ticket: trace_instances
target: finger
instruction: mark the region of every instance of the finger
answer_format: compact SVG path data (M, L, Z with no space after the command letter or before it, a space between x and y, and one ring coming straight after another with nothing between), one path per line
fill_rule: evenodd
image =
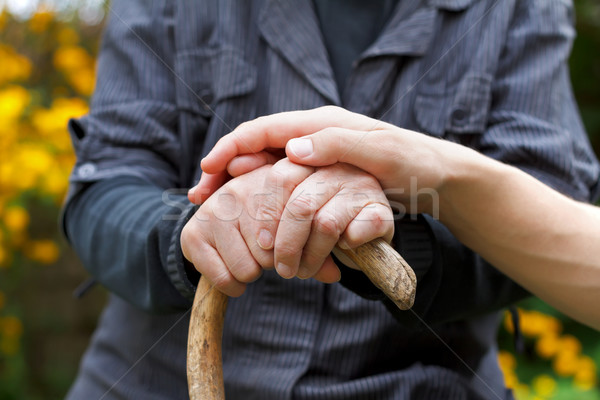
M342 249L355 248L377 238L382 237L389 243L392 239L394 232L394 223L392 211L388 204L382 203L371 203L361 209L359 213L350 222L341 236L339 244Z
M347 227L362 211L365 206L376 200L385 201L385 197L379 186L374 179L360 170L359 174L354 167L336 165L336 166L314 173L314 177L321 173L335 191L328 201L320 207L313 218L310 236L303 249L300 264L297 275L305 279L313 276L318 270L338 242L340 237ZM277 244L281 236L285 240L284 236L287 232L284 218L283 217L277 233L275 258L278 258ZM333 172L333 177L326 176Z
M201 204L222 186L230 178L226 172L222 172L215 174L208 174L203 172L199 183L188 191L188 197L189 201L195 204Z
M229 134L220 139L211 151L201 162L202 169L210 173L216 173L224 170L228 162L238 155L258 152L270 147L275 148L283 148L289 139L304 136L321 130L327 127L336 126L358 130L370 130L382 128L388 124L333 106L326 106L311 110L286 112L262 117L243 123Z
M249 250L237 227L233 224L223 224L216 228L219 232L214 236L222 240L216 239L216 246L217 250L221 256L224 263L229 271L236 280L243 283L247 283L252 282L259 278L262 273L262 269L255 260Z
M235 278L224 263L220 253L206 242L199 247L192 257L191 261L204 278L206 278L219 290L231 297L238 297L242 295L246 288L246 284L239 281Z
M297 185L313 173L313 168L294 164L284 158L271 167L265 178L262 192L253 199L257 204L253 207L257 210L255 215L254 234L258 244L263 250L271 250L274 245L274 240L279 222L285 205Z
M379 178L386 175L390 175L392 162L398 158L398 145L394 136L400 134L387 131L361 131L335 127L329 127L305 137L291 139L286 146L286 153L290 160L296 163L314 166L332 165L339 162L353 165Z
M264 151L251 154L245 154L237 156L230 161L227 166L227 171L232 177L236 177L254 170L268 164L275 164L280 159L270 152Z
M344 228L339 228L335 213L323 213L319 211L339 190L337 183L330 174L317 171L296 186L283 210L276 233L274 249L274 258L277 271L283 278L290 278L298 274L301 258L307 245L309 252L307 256L311 262L309 271L303 271L306 278L312 276L323 263L326 257L337 241ZM315 224L317 213L321 214L319 223Z
M297 276L302 279L306 279L314 276L319 270L329 256L331 251L339 240L341 234L344 230L347 223L349 223L353 216L349 215L345 217L337 213L333 210L329 209L335 201L329 201L316 213L313 220L309 238L304 246L300 251L301 256L298 269ZM280 228L277 233L278 238L284 235L283 229Z
M341 273L339 269L331 257L330 255L324 263L313 277L315 279L324 283L334 283L339 281L341 277Z

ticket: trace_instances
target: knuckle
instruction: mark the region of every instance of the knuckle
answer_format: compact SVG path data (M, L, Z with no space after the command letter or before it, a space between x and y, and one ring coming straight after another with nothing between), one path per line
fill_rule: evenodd
M285 165L281 159L271 167L268 172L265 179L265 183L268 188L278 188L278 190L289 191L293 190L294 185L292 181L289 177L289 173L286 173L286 169Z
M315 213L316 209L316 203L315 199L308 195L299 195L290 201L286 206L286 212L287 216L293 219L298 220L304 220L308 219Z
M257 217L258 221L263 222L272 222L278 219L279 215L279 210L276 202L271 201L267 200L261 202L258 208Z
M327 105L320 107L321 110L329 114L334 115L342 115L345 110L342 108L337 106L331 105Z
M260 270L255 262L250 262L246 259L242 258L237 258L229 267L229 269L234 276L238 281L246 283L254 281L260 274Z
M282 260L289 260L293 258L298 255L301 251L301 249L296 247L291 244L287 243L278 244L275 251L276 253L276 258L281 261Z
M368 221L372 226L375 231L379 233L384 233L391 228L393 228L392 214L389 208L384 206L380 204L376 204L371 206L364 209L364 219Z
M255 259L257 264L262 268L268 269L274 267L274 262L273 257L274 259L273 251L266 251L262 249L258 248L258 250L253 252L253 256ZM262 274L262 271L259 271L258 274Z
M309 271L313 274L317 272L317 267L321 265L329 253L325 253L321 254L321 252L315 250L307 249L303 251L301 262L301 266L303 266Z
M319 233L324 235L334 237L338 237L341 232L341 228L338 220L328 213L318 213L314 221L313 226L314 230Z
M246 129L250 126L253 121L245 121L241 123L236 127L236 130L242 130Z
M235 279L234 278L230 272L226 270L222 270L221 272L214 276L212 280L213 284L219 289L221 290L225 290L229 288L234 284L236 283Z
M321 134L326 137L328 136L332 136L336 134L340 131L340 128L339 128L335 126L330 126L321 130L320 133Z

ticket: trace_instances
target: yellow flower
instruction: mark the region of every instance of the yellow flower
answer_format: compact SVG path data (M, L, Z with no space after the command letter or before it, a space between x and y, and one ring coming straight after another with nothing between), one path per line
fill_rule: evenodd
M585 356L581 356L578 361L578 369L581 370L588 370L592 371L596 374L596 365L594 361L591 357Z
M12 206L5 211L3 219L4 225L10 230L14 232L18 232L22 231L26 228L29 223L29 215L26 210L22 207L18 206Z
M22 80L26 79L30 76L32 67L31 62L26 57L19 54L11 47L0 43L0 60L2 60L2 66L0 69L0 84L11 81Z
M5 124L7 120L9 121L18 119L22 114L25 107L29 104L30 96L25 88L19 86L11 85L0 91L0 114L2 117L0 120L0 124Z
M519 383L518 378L514 371L516 367L516 360L513 354L503 350L501 350L498 355L498 359L499 365L503 373L506 386L509 388L513 388Z
M85 96L89 96L93 93L95 85L95 71L91 68L83 68L72 72L69 72L68 79L74 89L79 93Z
M574 352L562 351L557 355L552 364L553 368L558 375L563 377L570 376L574 375L577 371L579 364L577 356Z
M503 371L510 370L514 370L516 367L516 361L515 356L511 353L507 351L503 350L501 350L498 354L498 361L500 366Z
M560 340L560 351L567 351L573 353L580 353L582 347L580 341L575 337L571 335L563 335Z
M57 41L63 45L73 45L79 42L79 36L77 32L73 29L69 27L63 27L57 34Z
M530 394L530 390L528 386L526 384L522 383L518 383L515 387L511 388L514 390L516 399L525 399L529 398Z
M551 397L555 393L557 385L556 381L548 375L540 375L534 378L532 382L532 386L534 390L539 396L546 397Z
M32 260L47 265L56 262L60 254L60 249L54 241L50 240L39 240L26 243L24 251L25 255Z
M13 316L8 316L0 319L0 330L5 336L10 337L21 337L23 330L23 326L21 322L17 317Z
M504 372L504 378L505 384L507 388L512 389L518 386L519 382L518 378L515 372L514 371Z
M79 46L71 45L59 47L55 52L53 58L53 63L56 68L66 72L87 68L93 66L94 61L85 49Z
M19 170L31 170L36 177L41 174L46 172L54 163L54 159L48 150L39 145L33 144L24 144L19 147L16 162L20 166Z
M574 380L574 384L578 389L583 390L589 390L595 387L597 382L597 376L595 370L585 369L580 369L575 373Z
M555 318L535 310L530 311L524 311L520 313L521 317L521 329L524 336L531 337L536 337L544 334L548 332L558 332L562 329L560 322Z
M66 174L61 170L57 168L51 168L43 177L42 185L41 187L44 192L56 198L62 198L66 192L68 183L68 174Z
M67 129L68 119L80 116L88 112L88 106L84 100L77 98L57 98L52 103L50 109L37 109L32 114L31 122L36 130L43 135L48 136L55 136L62 132L68 140Z
M550 332L550 333L542 335L536 343L535 346L537 353L543 358L548 359L554 356L558 353L561 343L560 339L554 332Z
M54 18L54 13L44 10L38 10L29 20L29 29L33 32L38 34L43 32L47 30L49 25Z

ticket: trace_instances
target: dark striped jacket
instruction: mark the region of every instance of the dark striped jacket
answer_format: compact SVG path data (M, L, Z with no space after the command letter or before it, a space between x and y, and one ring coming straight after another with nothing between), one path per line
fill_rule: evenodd
M118 296L112 296L85 357L69 398L185 399L185 348L189 305L195 289L184 270L178 242L179 233L191 211L183 196L167 189L189 187L199 176L199 158L238 123L264 114L334 104L408 128L465 144L524 170L574 198L588 200L596 192L599 171L573 101L566 64L574 34L569 0L401 0L384 31L356 62L346 88L337 88L310 0L131 1L113 1L98 65L97 87L89 115L69 125L78 157L64 219L67 234L89 272ZM425 215L418 220L398 223L395 242L418 273L419 287L414 312L390 313L383 302L366 300L353 293L377 295L359 279L345 278L347 285L324 285L314 281L282 280L270 272L248 287L245 295L230 302L224 337L225 388L229 399L509 399L496 359L497 310L524 295L522 290L461 244L440 223Z

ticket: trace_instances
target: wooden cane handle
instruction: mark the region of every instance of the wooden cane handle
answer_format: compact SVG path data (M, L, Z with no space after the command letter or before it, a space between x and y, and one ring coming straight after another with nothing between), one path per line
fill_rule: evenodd
M191 400L224 400L224 390L221 349L223 326L228 297L218 290L213 288L207 280L202 278L199 282L191 312L188 341L187 367L189 395ZM352 261L356 263L372 282L378 287L400 308L405 310L411 307L414 301L416 289L416 278L412 269L400 255L386 242L382 239L376 239L355 249L347 250L342 250Z
M378 238L354 249L346 250L338 248L360 268L375 286L376 286L402 310L406 310L411 308L414 302L416 291L416 277L414 272L410 266L395 249L388 244L384 239Z

